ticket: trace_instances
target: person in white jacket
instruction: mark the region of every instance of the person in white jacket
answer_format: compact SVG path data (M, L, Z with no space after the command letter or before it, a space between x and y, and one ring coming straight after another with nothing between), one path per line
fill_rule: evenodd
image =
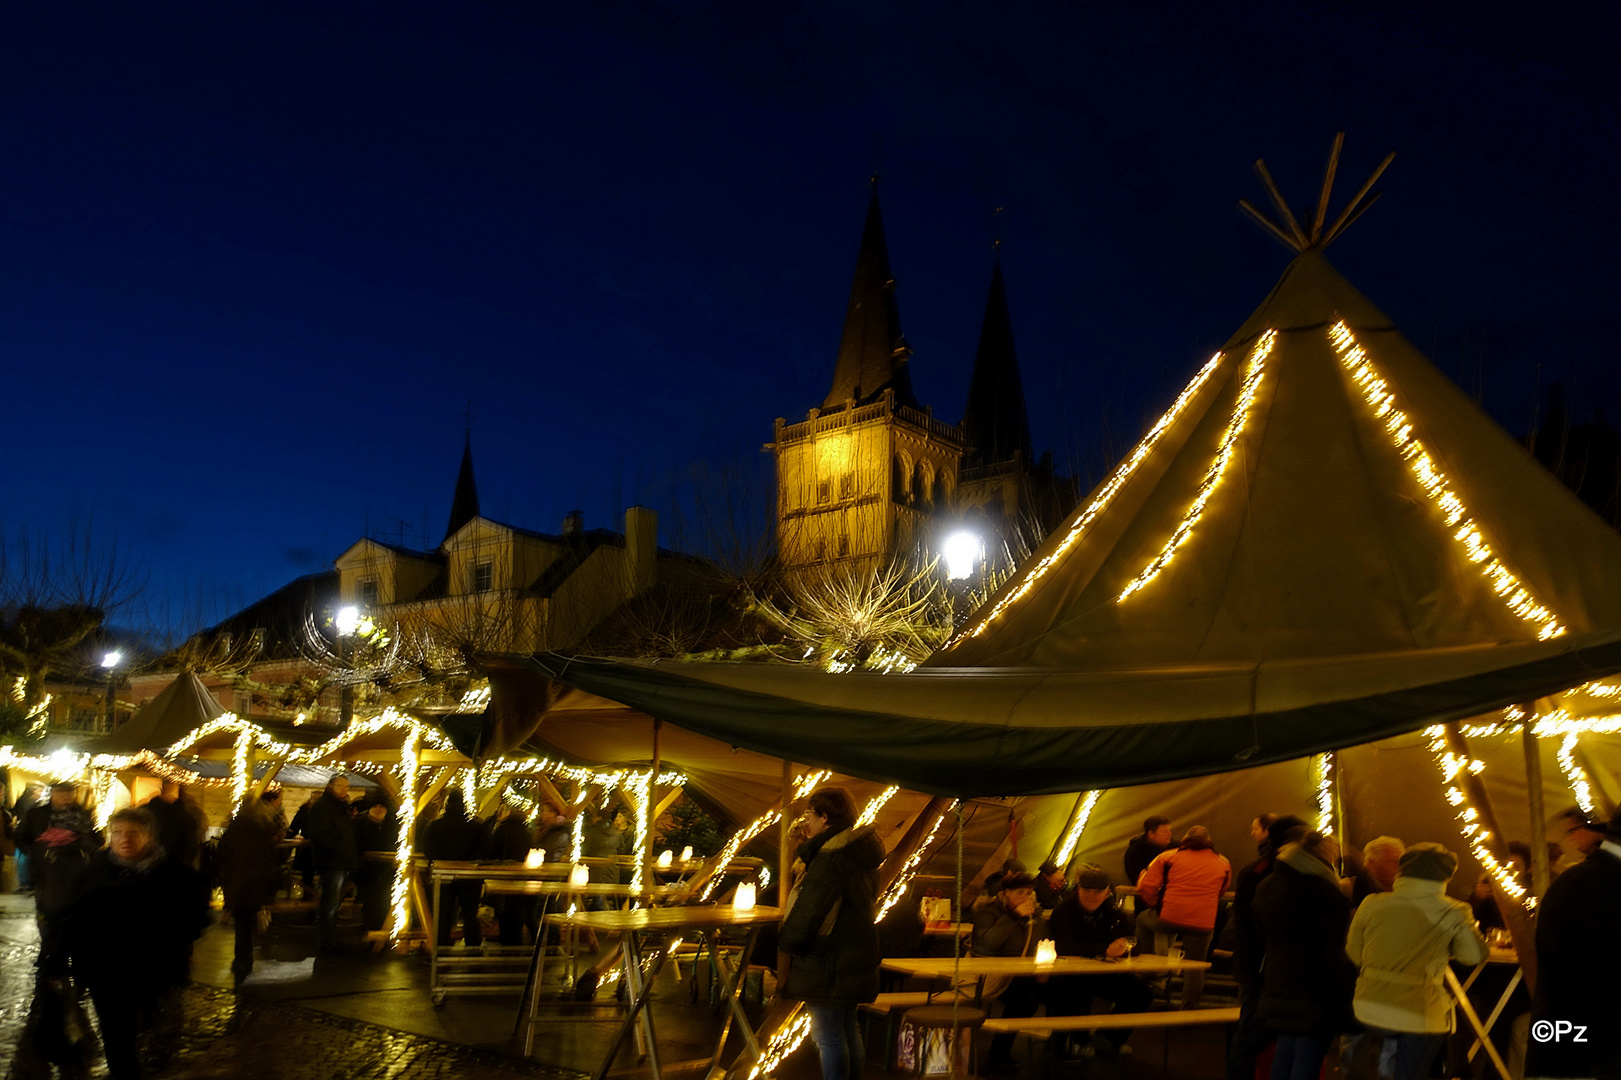
M1467 904L1449 897L1444 890L1457 868L1458 858L1439 843L1420 843L1410 846L1401 857L1392 892L1371 895L1358 907L1350 928L1345 952L1360 969L1352 1007L1358 1020L1396 1046L1394 1057L1382 1056L1394 1069L1392 1080L1422 1080L1430 1075L1430 1066L1453 1025L1453 1005L1444 984L1444 973L1452 959L1471 965L1485 961L1488 951Z

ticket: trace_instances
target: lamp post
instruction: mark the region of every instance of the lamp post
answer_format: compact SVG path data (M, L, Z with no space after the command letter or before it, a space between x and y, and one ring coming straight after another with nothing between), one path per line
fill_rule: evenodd
M112 649L104 654L101 661L101 667L107 672L107 681L102 728L105 732L111 732L113 728L113 717L117 676L116 669L123 659L121 651Z
M344 667L344 682L340 689L340 726L346 729L352 721L353 709L352 687L348 680L347 664L348 656L346 640L359 628L361 620L359 609L351 604L339 609L334 619L340 661Z
M951 599L951 615L953 632L966 613L960 611L961 601L969 586L968 581L983 562L985 554L984 542L978 534L968 529L958 529L947 536L941 544L940 552L945 564L948 589Z

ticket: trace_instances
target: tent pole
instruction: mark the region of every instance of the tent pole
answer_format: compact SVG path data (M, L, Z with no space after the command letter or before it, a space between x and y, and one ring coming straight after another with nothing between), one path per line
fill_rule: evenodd
M657 780L661 769L661 733L662 721L654 718L652 730L652 760L645 798L639 810L646 822L644 833L646 840L638 854L642 864L640 875L643 887L651 894L655 883L653 860L653 831L657 823L654 807Z
M1335 830L1338 835L1341 854L1339 870L1341 877L1346 877L1345 849L1351 842L1344 812L1342 781L1342 770L1343 764L1337 751L1332 753L1331 758L1333 771L1332 776L1332 798Z
M791 885L792 855L790 851L790 841L792 824L790 812L793 802L794 765L785 758L782 764L781 814L779 824L779 844L777 876L778 886L778 907L787 908Z
M1528 807L1530 819L1532 889L1538 898L1545 896L1550 882L1550 870L1546 843L1542 841L1546 828L1546 819L1539 742L1531 724L1527 723L1522 729L1522 740L1528 788ZM1537 715L1532 708L1528 715Z
M1056 860L1060 847L1064 842L1085 800L1087 792L1079 792L1062 828L1057 834L1049 851L1048 861ZM1066 867L1059 867L1062 872Z

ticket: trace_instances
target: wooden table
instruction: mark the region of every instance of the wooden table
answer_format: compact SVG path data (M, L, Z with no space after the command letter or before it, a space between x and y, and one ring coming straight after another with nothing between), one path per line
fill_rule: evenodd
M635 1034L656 1080L663 1080L649 996L669 951L667 947L656 948L644 977L644 939L663 939L694 934L707 938L712 956L720 957L719 936L728 929L743 928L746 932L741 956L725 987L726 1016L704 1075L714 1072L723 1053L733 1020L737 1020L750 1052L758 1057L758 1042L738 999L747 962L762 926L780 921L783 909L759 906L745 911L719 905L582 912L550 916L543 922L533 981L536 992L530 994L525 1037L525 1056L531 1054L540 980L544 965L546 924L623 935L622 976L626 982L629 1004L625 1015L594 1079L605 1080L624 1042Z
M1449 964L1446 971L1446 980L1460 1009L1477 1037L1468 1052L1466 1060L1471 1061L1483 1047L1501 1076L1509 1076L1506 1068L1489 1036L1490 1031L1506 1007L1522 978L1517 951L1511 947L1489 947L1488 957L1474 968L1460 985ZM1467 991L1490 964L1511 964L1516 967L1513 975L1487 1018L1482 1022L1467 997Z
M883 968L912 976L940 980L966 976L976 979L975 1003L981 1001L985 978L993 976L1074 976L1120 974L1156 975L1179 971L1206 970L1211 966L1208 962L1185 959L1173 961L1167 957L1149 954L1122 960L1108 960L1062 956L1049 963L1039 963L1032 957L890 958L882 962Z

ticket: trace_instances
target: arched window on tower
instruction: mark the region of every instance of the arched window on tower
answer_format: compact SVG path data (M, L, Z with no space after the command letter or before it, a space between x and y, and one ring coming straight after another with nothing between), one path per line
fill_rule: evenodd
M892 471L892 500L903 505L910 503L910 466L904 455L897 454L894 459Z
M949 505L948 477L943 470L934 480L932 500L935 507L940 510L946 509Z
M913 485L913 505L921 510L932 509L931 499L933 491L932 474L926 462L919 461L916 466Z

